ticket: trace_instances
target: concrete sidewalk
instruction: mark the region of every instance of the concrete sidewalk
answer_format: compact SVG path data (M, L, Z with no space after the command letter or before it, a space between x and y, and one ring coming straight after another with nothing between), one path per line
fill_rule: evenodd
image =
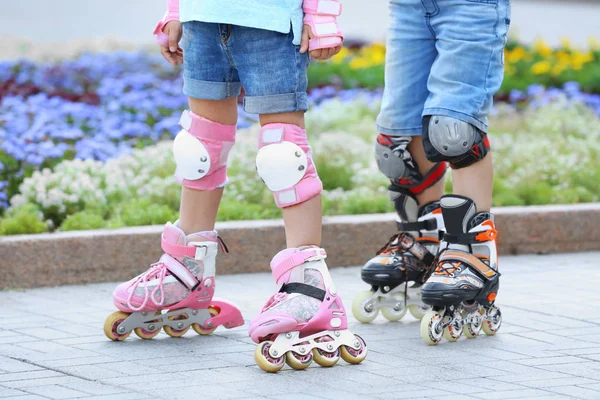
M360 325L351 317L350 329L364 337L370 350L364 364L352 366L342 362L328 370L314 364L307 371L295 371L286 367L276 375L265 373L255 366L252 356L255 346L247 336L247 326L228 331L220 328L211 336L201 337L190 331L183 339L172 339L162 333L152 341L143 341L132 335L125 342L115 343L106 339L102 331L103 320L114 309L111 303L112 284L62 287L0 293L0 398L29 399L101 398L106 399L251 399L394 399L417 398L488 399L530 398L543 399L575 398L600 399L600 308L598 304L597 278L600 252L592 253L507 257L501 259L502 284L498 301L505 321L496 337L485 337L428 347L420 340L418 323L409 316L399 323L387 323L380 319L369 325ZM275 286L268 274L219 276L217 294L240 305L247 321L254 317ZM368 287L360 281L358 267L332 270L335 282L342 292L347 308L356 293Z

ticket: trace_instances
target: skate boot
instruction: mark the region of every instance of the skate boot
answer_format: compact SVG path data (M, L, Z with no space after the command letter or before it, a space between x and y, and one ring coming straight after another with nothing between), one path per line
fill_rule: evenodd
M443 235L435 271L421 289L422 300L434 308L423 317L421 324L421 336L428 345L436 345L443 337L452 342L458 340L462 332L468 338L475 338L482 329L486 335L494 335L500 327L502 319L501 313L495 302L499 287L499 278L496 241L497 234L492 213L486 212L477 212L475 203L468 198L456 195L442 196L441 202L442 212L447 232Z
M105 321L104 330L107 337L115 341L125 340L133 330L141 339L150 339L156 336L162 328L170 337L182 337L192 327L198 334L205 335L212 333L219 325L231 328L243 325L244 321L238 308L229 302L213 298L215 287L215 261L219 244L225 252L226 248L215 231L197 233L187 236L178 226L167 223L163 232L161 244L165 254L145 272L129 281L118 285L113 294L113 302L120 311L112 313Z
M358 321L365 323L372 322L377 316L380 310L382 315L389 321L398 321L403 318L408 310L416 319L421 319L430 308L420 300L420 287L427 279L433 270L435 256L438 250L440 233L443 228L443 222L439 202L432 202L418 208L416 200L411 196L404 194L399 194L404 197L402 202L403 210L400 214L405 222L397 222L399 233L391 237L386 245L378 251L376 256L365 264L361 272L362 280L371 286L371 290L359 292L353 301L352 308L353 314Z
M272 273L279 288L277 293L270 298L261 311L260 315L251 322L249 332L252 340L258 344L255 354L256 363L263 370L269 372L277 372L286 364L295 369L306 369L313 360L321 366L328 367L335 365L341 357L348 363L357 364L364 360L367 354L366 344L360 336L352 334L347 328L347 318L342 301L334 287L325 262L326 254L322 248L312 246L283 250L275 256L271 262Z

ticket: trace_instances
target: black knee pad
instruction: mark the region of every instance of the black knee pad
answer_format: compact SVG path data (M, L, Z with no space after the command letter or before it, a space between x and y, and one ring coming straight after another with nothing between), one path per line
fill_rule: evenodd
M447 116L442 116L432 115L423 117L423 133L422 137L424 149L427 157L431 162L449 161L451 168L458 169L467 167L479 161L485 157L490 150L489 140L486 133L474 126L466 122Z
M396 137L379 134L376 141L376 159L378 167L383 174L390 179L392 185L396 188L395 191L403 191L412 195L419 194L434 184L443 177L447 167L446 163L438 163L429 171L424 176L419 172L417 164L410 153L407 148L412 138L410 137Z

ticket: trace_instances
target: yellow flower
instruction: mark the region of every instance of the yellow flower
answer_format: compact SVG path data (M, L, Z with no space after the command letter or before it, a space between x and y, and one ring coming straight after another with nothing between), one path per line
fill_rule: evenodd
M339 53L332 58L332 62L335 64L340 64L344 62L349 56L350 58L350 52L347 48L343 47L342 48Z
M572 61L575 65L575 63L580 64L584 64L593 61L593 57L592 53L588 51L588 52L575 51L572 56Z
M369 61L369 60L363 57L356 57L351 60L349 64L350 68L354 70L358 69L362 69L370 67L372 65Z
M561 46L565 49L570 49L571 47L571 43L569 39L565 37L562 37L561 40Z
M535 63L531 68L531 70L534 74L539 75L544 74L550 71L552 67L552 65L547 61L542 61Z
M505 58L507 62L508 63L512 64L517 62L521 60L525 57L527 53L525 49L522 47L516 47L511 51L506 51Z
M545 42L541 39L537 39L539 40L536 40L533 46L533 50L543 56L546 57L550 56L553 52L552 48Z
M600 48L600 41L599 41L594 37L590 36L588 39L589 46L591 50L599 50Z

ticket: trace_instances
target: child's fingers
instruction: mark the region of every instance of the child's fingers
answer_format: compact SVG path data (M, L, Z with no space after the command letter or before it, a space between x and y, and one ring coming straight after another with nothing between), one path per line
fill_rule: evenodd
M341 44L337 46L333 49L334 51L332 56L336 55L337 54L341 51L342 47L342 44Z
M315 59L317 60L321 60L322 53L322 49L316 49L318 50L313 50L310 52L310 56Z
M178 45L179 36L176 30L177 29L170 29L168 33L169 41L169 50L171 53L175 53L177 51Z
M169 49L161 46L160 49L160 51L164 58L171 64L175 66L177 63L174 53L171 53Z
M310 33L310 27L306 25L303 28L302 36L301 41L300 53L302 54L306 53L309 47Z

